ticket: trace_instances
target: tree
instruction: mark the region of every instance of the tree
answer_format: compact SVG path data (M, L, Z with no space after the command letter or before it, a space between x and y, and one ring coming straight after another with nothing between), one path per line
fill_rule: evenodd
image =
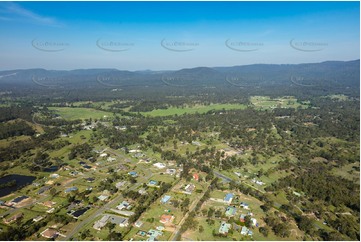
M51 188L50 191L49 191L51 196L54 197L56 195L57 191L55 188Z
M252 226L252 224L251 217L247 215L248 216L245 216L244 220L245 218L245 226L248 227L248 228Z
M204 227L201 225L199 225L199 232L202 233L204 232Z
M259 230L259 232L265 236L266 238L268 236L269 230L267 227L260 227Z
M306 216L302 216L297 220L296 220L298 223L298 227L303 231L307 233L311 233L310 232L313 228L313 221L307 217Z
M108 227L109 233L111 233L111 232L115 227L116 225L113 223L108 222L106 225L107 229Z

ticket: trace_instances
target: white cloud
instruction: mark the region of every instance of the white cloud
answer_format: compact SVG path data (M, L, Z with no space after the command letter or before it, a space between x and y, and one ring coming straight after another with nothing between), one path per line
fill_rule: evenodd
M14 3L6 3L0 8L0 12L6 16L0 16L0 20L8 21L12 21L16 20L25 21L33 23L42 25L57 26L62 26L62 24L60 23L54 18L40 15L34 12L24 8L18 4Z

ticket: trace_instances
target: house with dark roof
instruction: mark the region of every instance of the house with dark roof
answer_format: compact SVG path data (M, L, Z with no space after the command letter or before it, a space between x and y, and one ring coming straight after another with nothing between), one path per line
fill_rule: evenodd
M47 191L52 187L49 186L45 186L41 187L38 191L38 194L41 194Z
M14 199L9 202L9 205L15 205L29 198L30 197L26 196L22 195L24 196L20 196Z
M70 214L73 218L77 219L82 215L88 210L90 209L87 207L85 208L83 208L75 211Z

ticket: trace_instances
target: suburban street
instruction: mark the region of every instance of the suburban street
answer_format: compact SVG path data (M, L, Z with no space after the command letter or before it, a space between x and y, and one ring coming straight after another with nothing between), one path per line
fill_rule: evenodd
M195 199L191 205L190 204L189 210L183 217L180 222L176 227L173 233L170 237L170 241L176 241L176 239L179 235L180 231L180 229L182 226L184 222L188 217L189 215L195 208L200 199L204 196L205 192L207 191L210 184L209 184L202 194L199 195L196 200Z

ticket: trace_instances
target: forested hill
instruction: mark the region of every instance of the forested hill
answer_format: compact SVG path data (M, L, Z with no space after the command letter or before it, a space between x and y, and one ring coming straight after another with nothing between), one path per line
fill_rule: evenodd
M109 88L143 86L162 86L187 87L192 86L205 87L224 86L245 88L250 87L289 86L313 87L330 88L330 87L359 89L360 81L360 60L352 61L330 61L319 63L295 64L258 64L228 67L201 67L171 71L131 71L112 69L86 69L65 71L61 70L30 69L22 70L14 70L0 71L0 89L23 86L76 88L85 86L90 88L109 87Z

